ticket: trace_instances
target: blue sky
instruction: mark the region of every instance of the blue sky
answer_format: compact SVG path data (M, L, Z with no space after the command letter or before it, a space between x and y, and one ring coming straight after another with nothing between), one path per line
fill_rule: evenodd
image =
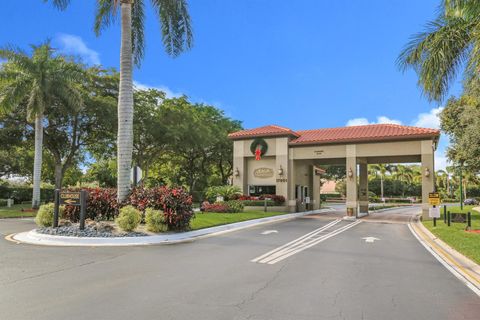
M413 72L400 73L394 61L411 34L421 31L426 22L435 15L440 0L402 0L342 1L306 0L290 1L268 0L190 0L190 8L195 34L195 43L192 50L175 59L168 57L162 47L158 24L152 11L148 12L146 24L146 54L141 68L135 70L134 79L140 85L161 88L171 95L187 94L192 100L216 105L232 118L242 120L246 129L272 123L295 129L307 129L369 123L390 122L431 127L439 126L436 114L442 106L425 100L416 84L417 78ZM0 29L0 44L12 44L26 49L29 44L37 44L49 38L60 51L81 55L88 64L100 63L106 66L118 67L120 30L117 23L97 38L92 31L95 0L73 0L68 10L62 13L40 0L2 0L1 20L4 27ZM437 156L437 168L445 166L444 151L447 139L443 138ZM460 88L459 79L450 94L458 94Z

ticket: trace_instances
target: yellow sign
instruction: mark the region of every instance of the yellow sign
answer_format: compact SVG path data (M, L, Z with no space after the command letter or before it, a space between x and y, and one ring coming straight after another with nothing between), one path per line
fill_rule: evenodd
M433 206L439 206L441 202L439 193L435 192L431 192L433 193L429 193L429 204Z

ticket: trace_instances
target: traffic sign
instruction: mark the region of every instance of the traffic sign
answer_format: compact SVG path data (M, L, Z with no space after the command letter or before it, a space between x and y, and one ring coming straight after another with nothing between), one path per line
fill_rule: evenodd
M439 206L441 202L440 200L440 196L438 192L432 192L430 193L429 194L429 204L433 206Z

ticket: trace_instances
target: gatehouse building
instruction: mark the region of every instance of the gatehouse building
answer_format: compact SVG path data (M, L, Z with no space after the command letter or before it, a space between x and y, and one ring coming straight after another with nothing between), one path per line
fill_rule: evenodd
M390 124L370 125L295 131L281 126L271 125L236 132L229 135L234 144L233 169L233 184L239 186L245 194L251 195L270 194L282 195L286 198L285 209L291 212L320 208L321 165L342 165L346 167L346 210L357 216L368 214L368 164L403 163L420 163L422 175L422 214L428 217L428 194L434 190L434 156L440 135L440 130Z

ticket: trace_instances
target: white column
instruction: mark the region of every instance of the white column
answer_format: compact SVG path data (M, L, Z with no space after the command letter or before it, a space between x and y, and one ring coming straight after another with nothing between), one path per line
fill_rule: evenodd
M248 194L247 185L247 162L244 153L244 143L243 139L238 141L234 141L233 171L233 185L237 186L242 190L243 194ZM235 175L238 170L239 175L237 176Z
M434 154L433 141L429 140L426 140L421 142L421 158L422 190L422 219L429 219L429 206L428 201L429 193L434 191L434 175L435 171L434 164Z
M367 161L366 159L362 159L358 161L360 162L359 166L359 197L358 195L359 201L359 212L363 215L368 214L368 206L369 202L368 191L368 166Z
M356 216L357 212L358 204L357 177L357 168L356 149L356 145L346 145L346 186L347 200L346 202L347 210L353 210L353 216Z

